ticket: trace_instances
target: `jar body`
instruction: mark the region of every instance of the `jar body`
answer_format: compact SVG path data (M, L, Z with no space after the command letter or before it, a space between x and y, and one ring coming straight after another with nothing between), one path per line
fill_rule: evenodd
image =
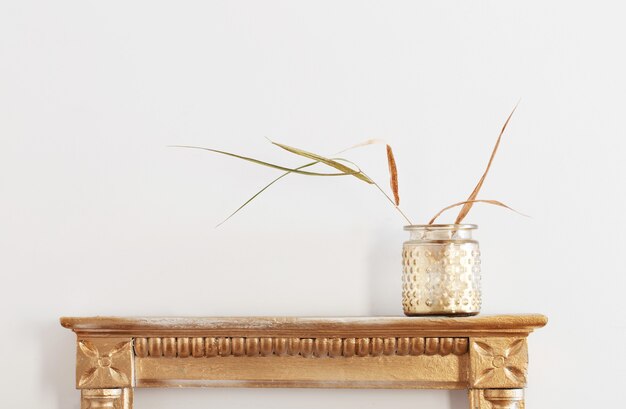
M481 284L480 253L478 241L472 239L472 231L476 229L476 225L414 225L405 227L411 234L410 239L403 244L402 302L405 315L411 316L430 315L474 315L479 313L481 305Z

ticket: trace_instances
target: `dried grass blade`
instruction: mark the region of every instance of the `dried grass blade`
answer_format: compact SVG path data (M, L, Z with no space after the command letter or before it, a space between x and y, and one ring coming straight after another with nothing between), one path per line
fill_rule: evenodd
M409 225L413 224L409 218L406 215L400 208L397 204L396 206L394 202L389 196L373 179L369 179L372 180L372 184L380 191L395 208L400 214L408 223ZM336 158L333 160L342 161L348 163L354 166L366 176L364 172L362 172L358 166L353 162L346 159L340 158Z
M468 198L466 202L460 211L455 221L455 224L460 224L467 215L472 207L479 192L489 171L495 156L500 144L502 136L519 103L513 108L513 109L504 124L497 139L496 143L491 154L489 161L485 170L482 176L474 189Z
M339 152L338 153L338 154L346 152L346 151L374 144L385 144L387 143L383 140L379 139L369 139L354 145Z
M231 218L240 211L258 196L274 184L284 177L290 174L292 172L286 172L273 180L256 193L240 206L225 219L214 227L219 227ZM313 162L306 164L295 169L298 170L311 166L313 166L319 162Z
M289 146L272 141L272 145L273 144L287 151L325 164L338 170L339 170L345 174L349 174L369 184L373 184L372 180L361 172L356 172L351 168L336 161L317 154L313 153Z
M287 171L273 180L256 193L240 206L225 219L223 221L216 225L216 227L219 227L235 215L267 189L284 177L288 175L293 172ZM352 146L339 152L342 153L347 151L353 149L369 145L376 143L384 143L383 141L375 139L371 139ZM320 161L314 161L301 166L294 169L298 170L315 165ZM339 161L343 161L347 162L351 164L357 168L360 173L361 171L359 167L353 162L349 161L345 159L336 158L333 160Z
M472 199L471 204L478 203L485 203L500 206L526 217L530 217L522 213L497 200L486 200L477 199L473 200ZM453 204L444 208L440 211L430 220L428 224L433 224L438 217L446 211L455 207L468 204L470 201L465 201ZM460 223L455 222L456 225Z
M390 177L390 186L393 193L395 205L399 206L400 202L398 180L398 175L396 163L391 146L387 144L386 147L387 157L389 169Z
M275 183L292 172L291 171L287 171L273 180L252 196L225 219L216 226L217 227L222 225L255 199L262 193ZM383 140L377 139L370 139L352 146L337 153L338 154L345 152L352 149L379 143L386 144ZM355 163L343 158L332 158L332 160L344 162L348 163L357 168L358 172L362 173L361 169ZM296 168L298 170L315 165L320 162L316 160ZM397 205L396 208L405 219L407 220L408 224L413 224ZM372 180L372 183L393 203L392 199L388 197L384 191Z
M302 171L297 168L295 169L273 164L252 158L214 149L196 146L176 145L172 145L171 147L187 148L204 150L229 156L237 158L257 164L268 167L284 171L289 173L293 173L310 176L342 176L353 175L360 178L360 174L346 166L341 165L344 169L339 169L343 173L322 173Z

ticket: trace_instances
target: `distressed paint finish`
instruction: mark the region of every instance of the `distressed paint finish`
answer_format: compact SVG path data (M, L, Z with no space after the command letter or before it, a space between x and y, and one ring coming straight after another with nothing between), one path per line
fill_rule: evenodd
M118 318L114 317L62 318L61 324L77 333L77 388L82 390L81 409L98 408L131 409L133 387L272 387L469 389L471 409L524 409L523 388L526 384L528 355L527 338L532 331L545 325L548 320L542 315L503 315L472 317L350 317L328 318L268 317L202 318Z

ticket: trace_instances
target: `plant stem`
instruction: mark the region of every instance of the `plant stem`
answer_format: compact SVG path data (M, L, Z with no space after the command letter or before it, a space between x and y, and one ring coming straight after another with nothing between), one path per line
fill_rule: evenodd
M400 208L400 207L396 205L394 201L374 180L363 172L361 171L362 174L369 178L378 189L387 199L401 215L408 223L410 225L414 224L412 222Z

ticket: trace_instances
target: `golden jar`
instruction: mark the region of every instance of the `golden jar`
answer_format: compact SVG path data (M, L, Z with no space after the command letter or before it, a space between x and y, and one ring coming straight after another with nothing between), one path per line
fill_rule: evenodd
M403 244L402 302L405 315L412 316L431 315L462 316L479 314L481 304L481 276L479 243L471 237L473 230L477 229L477 225L465 224L435 225L406 225L404 229L410 232L410 239Z

